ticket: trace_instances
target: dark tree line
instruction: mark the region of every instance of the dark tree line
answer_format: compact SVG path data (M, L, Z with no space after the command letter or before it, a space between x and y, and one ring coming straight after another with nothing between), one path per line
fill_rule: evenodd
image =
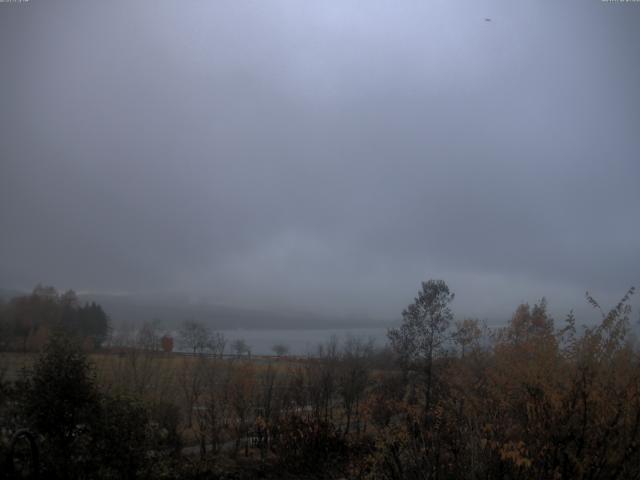
M101 306L93 302L82 304L74 291L70 290L60 294L55 288L39 285L34 288L31 294L13 297L8 302L0 304L0 330L2 334L0 348L26 351L39 350L44 346L52 332L59 330L80 337L85 343L85 347L98 347L105 341L109 333L110 323L109 318Z

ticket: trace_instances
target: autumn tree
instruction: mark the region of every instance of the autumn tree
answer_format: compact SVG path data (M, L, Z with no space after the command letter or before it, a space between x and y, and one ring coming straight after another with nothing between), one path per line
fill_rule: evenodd
M206 362L207 366L204 372L204 379L203 392L199 407L196 412L198 427L198 432L201 454L206 454L206 444L210 442L213 453L217 453L222 445L222 433L230 415L229 408L231 371L229 364L212 359Z
M369 382L369 377L368 362L373 350L373 340L365 341L356 337L348 337L345 342L341 354L338 379L338 390L341 397L346 418L346 423L344 431L345 435L349 434L352 424L352 422L355 418L357 431L360 432L360 408L364 394Z
M261 453L261 457L264 459L271 444L273 425L277 422L281 415L283 408L282 402L283 398L279 371L271 364L259 372L257 376L255 400L257 417L255 424L255 428Z
M313 411L315 418L326 423L333 419L333 410L335 397L337 393L337 376L338 372L337 368L339 360L339 344L337 336L332 336L327 342L319 345L316 354L314 358L310 358L306 365L306 388L308 397L308 401Z
M9 320L9 308L2 298L0 298L0 351L6 350L10 346L11 330L11 326Z
M153 320L144 322L136 335L136 347L144 350L156 352L160 350L161 343L159 331L160 322L158 318Z
M25 295L12 298L11 302L13 321L13 333L21 339L23 351L27 351L27 344L29 337L35 333L37 329L45 325L50 328L54 326L59 326L61 321L61 311L58 294L55 288L38 284L33 290L31 295Z
M184 406L187 426L192 428L193 413L205 389L206 375L207 365L206 358L200 357L195 358L191 357L183 357L177 377L184 402Z
M240 357L246 353L249 357L251 354L251 349L245 340L241 338L235 340L232 344L232 348L236 355L236 356Z
M223 333L219 332L213 332L209 334L209 335L206 347L209 352L215 356L222 358L227 345L227 340Z
M173 337L167 334L166 334L161 337L160 342L163 351L167 353L171 353L173 350L174 346L174 342Z
M447 330L453 317L452 311L449 306L455 297L443 280L430 280L422 283L422 287L414 301L402 313L402 323L400 327L388 330L388 337L392 347L397 354L404 371L416 373L422 384L426 411L430 408L432 399L434 358L441 352L444 345Z
M464 319L464 320L454 322L454 331L451 336L454 342L460 349L460 353L462 358L470 349L474 349L478 347L482 334L482 329L479 320L475 319Z
M272 350L276 356L281 357L288 354L289 350L289 348L286 344L282 343L278 343L272 346Z
M194 320L185 320L182 324L179 332L179 336L181 347L194 353L203 352L207 345L210 333L208 328L203 324Z
M554 335L554 322L547 312L547 303L545 298L543 298L531 308L527 302L518 306L507 328L500 332L503 341L516 345L522 344L532 340L551 339Z
M233 452L234 458L237 454L244 439L245 456L248 456L249 443L248 442L248 437L250 426L254 418L256 379L255 378L256 373L254 367L249 363L243 363L236 367L232 371L232 376L229 384L228 399L232 420L235 439Z

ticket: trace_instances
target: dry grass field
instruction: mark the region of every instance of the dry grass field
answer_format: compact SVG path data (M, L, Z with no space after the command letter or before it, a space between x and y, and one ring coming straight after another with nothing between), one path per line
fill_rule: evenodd
M222 359L204 355L198 356L175 353L153 352L132 349L120 352L89 353L88 357L94 368L97 386L101 391L139 399L149 405L171 405L177 408L180 434L185 445L193 445L197 442L196 419L202 406L213 396L219 395L252 398L259 394L260 389L265 387L265 382L282 386L287 383L291 372L299 370L305 363L299 359L290 359L258 356L238 358L231 356ZM27 375L39 357L39 353L0 352L0 378L11 383ZM242 385L242 389L230 388L231 385Z

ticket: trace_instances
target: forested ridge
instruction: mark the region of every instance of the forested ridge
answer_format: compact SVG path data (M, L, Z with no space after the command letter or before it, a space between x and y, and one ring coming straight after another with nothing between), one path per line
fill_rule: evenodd
M29 295L16 295L7 302L0 302L0 349L7 350L38 351L42 349L51 333L55 330L64 331L73 336L80 337L86 344L87 348L99 347L106 339L109 333L109 318L101 306L94 302L86 302L82 304L76 293L72 290L61 293L51 286L45 286L38 284Z

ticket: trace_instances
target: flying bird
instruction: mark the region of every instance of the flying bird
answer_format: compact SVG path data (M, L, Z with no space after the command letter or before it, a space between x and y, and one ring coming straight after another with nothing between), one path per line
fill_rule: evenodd
M484 21L486 22L490 22L493 20L490 18L484 18Z

